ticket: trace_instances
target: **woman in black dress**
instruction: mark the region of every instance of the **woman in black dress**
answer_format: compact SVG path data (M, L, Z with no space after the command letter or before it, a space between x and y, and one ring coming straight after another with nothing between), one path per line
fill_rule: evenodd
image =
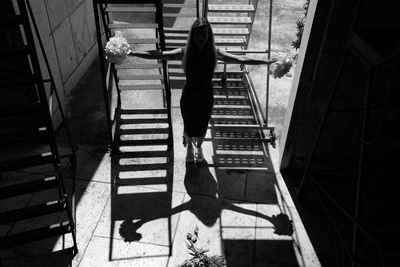
M181 111L184 124L183 143L186 148L187 146L186 162L203 162L204 158L201 146L203 142L211 116L213 105L213 96L212 77L218 60L230 63L246 64L251 65L270 64L276 61L276 59L254 59L247 56L239 56L228 53L215 47L213 32L209 23L205 18L198 18L193 24L189 33L186 47L162 52L156 51L132 52L132 55L144 58L151 59L182 60L186 79L186 83L183 89L180 101Z

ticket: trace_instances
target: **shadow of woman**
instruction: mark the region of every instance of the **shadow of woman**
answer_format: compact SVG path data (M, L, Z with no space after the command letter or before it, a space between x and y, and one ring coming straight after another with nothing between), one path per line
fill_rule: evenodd
M216 180L210 172L207 163L205 162L202 164L186 164L186 171L184 179L185 188L191 199L188 201L172 209L169 214L169 217L184 210L188 210L194 214L205 226L209 227L213 226L221 215L222 209L226 209L240 213L261 218L267 220L273 224L275 229L275 234L282 235L293 235L293 229L292 223L287 215L282 213L270 217L256 211L245 209L218 198L218 186ZM124 221L120 227L119 232L126 242L139 241L142 236L137 231L142 225L150 221L158 219L158 217L150 216L135 222L129 221Z

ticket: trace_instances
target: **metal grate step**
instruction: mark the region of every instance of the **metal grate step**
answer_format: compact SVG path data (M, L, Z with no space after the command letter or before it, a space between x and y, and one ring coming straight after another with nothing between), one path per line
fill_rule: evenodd
M146 140L119 140L117 141L117 145L122 146L140 146L161 145L167 144L168 139L148 139Z
M157 38L127 38L127 42L130 44L157 44L159 43L159 39Z
M4 187L0 187L0 199L4 199L13 197L26 194L32 193L58 187L59 181L54 177L47 177L47 178L40 180L33 181Z
M240 35L240 36L244 35L248 35L250 34L248 28L219 28L213 27L213 31L214 35L218 36L219 35Z
M220 98L214 98L214 105L221 105L238 106L249 106L250 108L250 101L247 99L238 99Z
M117 177L116 184L119 186L133 186L144 185L148 185L165 184L169 182L165 177L154 177L142 178L122 179L119 177Z
M217 143L219 144L221 140L219 139L230 139L230 141L237 142L240 144L243 144L243 141L249 140L253 143L250 144L253 145L254 140L258 140L262 138L259 129L244 129L238 128L240 129L231 128L225 127L227 128L220 128L212 129L211 133L214 139L218 139Z
M161 164L142 164L124 165L119 165L118 167L119 171L123 172L124 171L140 171L159 170L164 170L168 168L169 168L169 164L165 163Z
M45 227L36 229L7 236L0 238L0 250L2 249L9 248L23 244L32 242L56 236L59 236L71 232L73 228L68 221L52 225Z
M208 17L208 21L212 24L236 24L238 25L245 24L243 25L252 24L252 21L250 17Z
M9 171L13 170L26 168L36 166L47 164L54 163L54 157L50 152L39 155L29 156L12 159L4 160L5 161L0 161L0 170L3 171Z
M158 24L156 23L112 23L108 25L109 29L156 29L158 28Z
M45 203L33 206L23 208L0 213L0 224L6 224L31 218L59 212L66 210L67 205L65 199L59 200Z
M208 7L208 11L211 12L255 12L255 9L253 5L225 5L209 4Z
M250 155L224 154L215 154L214 157L215 164L216 164L220 167L224 166L225 167L247 167L266 168L268 167L267 162L267 160L264 155Z
M161 90L165 89L165 86L163 85L133 85L119 84L120 91L121 90Z
M141 74L137 75L129 74L122 74L118 75L119 80L158 80L163 79L163 75L151 75Z
M253 113L251 108L246 109L242 109L224 108L215 108L214 106L212 113L212 115L216 115L233 116L253 116Z
M134 12L156 12L156 7L150 6L145 7L133 6L107 6L105 10L105 11L110 12L129 12L127 13Z
M168 112L168 110L166 109L128 109L119 109L118 112L120 114L167 114Z
M162 64L156 63L158 64L141 64L129 63L125 63L120 65L115 65L116 69L158 69L162 68Z
M116 155L120 158L139 158L158 157L165 157L169 156L170 151L138 151L136 152L118 152Z
M248 125L257 126L257 123L255 119L247 118L211 118L210 122L212 123L210 124L221 125L225 125L229 126L234 125Z
M32 141L41 143L47 140L48 134L45 127L42 128L35 131L32 131L34 130L27 132L28 131L15 132L0 134L0 144L10 144L20 142L22 143L27 142L32 142Z
M120 118L118 119L121 124L151 124L164 123L168 123L168 119L166 118L156 118L148 119L150 118L142 119L136 119L138 118L132 119L128 119Z
M169 130L168 128L143 128L139 129L135 128L136 129L119 129L118 132L119 135L124 135L141 134L166 134L170 131Z

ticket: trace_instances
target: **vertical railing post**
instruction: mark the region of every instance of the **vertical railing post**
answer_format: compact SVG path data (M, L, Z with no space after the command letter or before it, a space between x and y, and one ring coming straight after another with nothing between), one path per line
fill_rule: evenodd
M106 118L109 137L110 146L112 146L113 141L112 132L112 126L110 118L111 116L109 101L107 86L106 77L106 73L104 63L102 59L104 58L102 41L99 20L98 8L97 1L93 0L93 7L95 19L96 31L99 54L100 59L100 63L101 77L104 101L106 114Z
M268 59L272 58L271 57L271 49L272 23L272 18L273 0L270 0L269 9L269 18L268 37ZM266 86L266 99L265 116L264 127L268 127L268 120L269 112L268 114L269 102L269 92L270 74L269 76L268 71L267 69Z

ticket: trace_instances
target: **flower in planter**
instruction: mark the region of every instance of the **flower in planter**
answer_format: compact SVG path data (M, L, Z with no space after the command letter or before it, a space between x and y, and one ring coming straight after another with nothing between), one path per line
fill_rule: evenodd
M189 253L192 257L193 258L187 260L182 264L178 266L181 267L222 267L226 266L225 260L223 256L219 256L215 255L210 257L205 254L210 250L206 249L196 248L194 244L198 241L199 236L198 231L199 230L197 226L196 226L194 231L192 235L192 233L188 233L187 236L187 242L188 240L187 246L190 251Z
M120 31L116 31L115 36L109 39L110 40L106 43L105 50L105 58L112 63L118 64L122 64L126 59L131 52L130 46L125 38Z

